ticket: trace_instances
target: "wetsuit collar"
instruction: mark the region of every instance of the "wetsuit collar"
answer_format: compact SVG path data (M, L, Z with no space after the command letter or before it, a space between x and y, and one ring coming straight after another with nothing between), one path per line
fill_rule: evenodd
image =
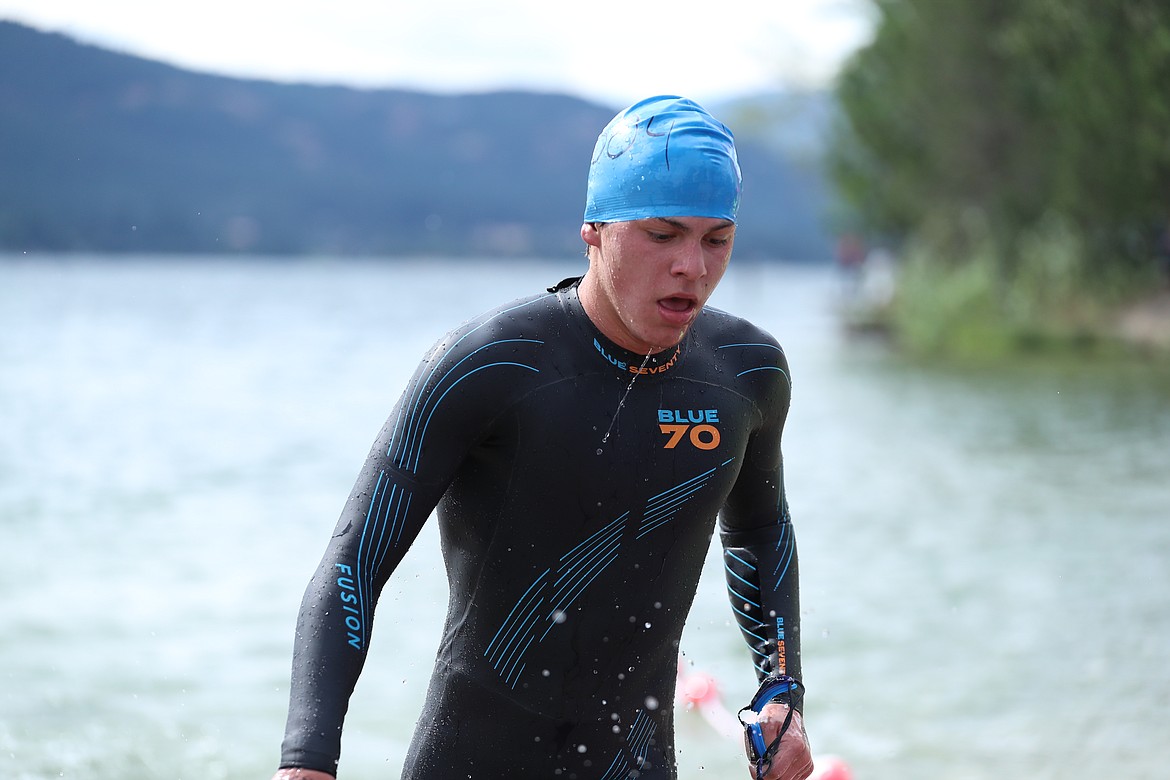
M597 359L607 362L624 375L655 376L668 373L680 363L687 336L677 345L662 351L648 355L632 352L611 341L596 327L585 312L578 295L578 286L581 277L565 279L548 290L559 294L574 322L578 323L591 343Z

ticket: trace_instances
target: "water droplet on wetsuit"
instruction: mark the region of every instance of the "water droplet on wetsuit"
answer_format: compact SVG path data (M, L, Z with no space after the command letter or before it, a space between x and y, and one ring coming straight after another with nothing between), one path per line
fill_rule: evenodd
M601 443L606 444L620 413L641 371L645 369L651 358L653 348L651 348L642 361L639 372L634 373L619 402L609 426L602 438ZM597 454L601 454L600 448Z

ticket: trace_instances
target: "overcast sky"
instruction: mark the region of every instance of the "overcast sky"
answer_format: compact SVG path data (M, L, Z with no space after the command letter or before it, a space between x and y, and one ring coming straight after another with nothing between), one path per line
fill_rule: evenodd
M197 70L235 76L371 87L402 87L449 93L501 88L523 88L570 93L619 108L649 94L679 93L703 102L780 87L828 84L845 57L869 38L868 0L671 0L599 0L590 3L544 0L343 0L337 3L297 0L203 0L192 4L141 0L0 0L0 18L66 34L84 41Z

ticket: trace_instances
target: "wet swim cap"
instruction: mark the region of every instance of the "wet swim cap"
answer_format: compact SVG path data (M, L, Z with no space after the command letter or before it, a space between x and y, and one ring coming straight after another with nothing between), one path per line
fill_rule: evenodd
M590 167L584 222L619 222L655 217L713 217L735 221L740 199L741 176L731 131L694 102L677 96L657 96L637 103L615 116L598 137Z

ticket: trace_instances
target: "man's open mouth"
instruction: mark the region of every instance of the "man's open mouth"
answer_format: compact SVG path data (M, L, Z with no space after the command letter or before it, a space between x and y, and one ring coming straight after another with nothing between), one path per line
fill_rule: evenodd
M664 298L659 300L659 305L672 312L681 313L688 313L695 307L696 303L693 299L685 297L675 296Z

